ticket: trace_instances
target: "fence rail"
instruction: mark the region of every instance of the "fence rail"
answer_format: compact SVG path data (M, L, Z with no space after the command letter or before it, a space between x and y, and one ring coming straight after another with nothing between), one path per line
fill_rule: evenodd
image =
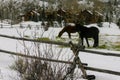
M23 38L19 37L11 36L0 34L0 37L10 38L11 39L22 40L26 41L37 42L50 44L61 45L66 46L70 46L69 43L62 42L54 41L50 40L52 41L48 40L50 41L46 40L42 40L42 39L37 40L39 39L31 39Z
M68 43L54 41L50 41L40 40L30 39L17 37L5 35L0 34L0 37L3 37L13 39L21 40L28 41L37 42L50 44L61 45L66 46L70 46L70 44ZM26 55L19 53L8 51L0 49L0 52L4 52L5 53L14 55L28 58L39 59L47 61L56 62L70 64L72 64L72 62L64 61L49 59L43 58L34 56ZM120 72L110 70L102 69L91 67L84 66L84 67L86 70L90 70L100 72L111 74L115 75L119 75L120 77ZM97 54L101 55L108 56L120 57L120 54L116 53L108 53L96 51L88 50L80 50L83 52L92 53L93 54ZM84 63L82 63L85 65L88 65Z
M63 63L68 64L72 64L74 62L60 60L50 59L39 57L27 55L20 53L9 51L0 49L0 52L6 53L12 55L19 56L27 58L36 59L47 61L52 62ZM100 72L111 74L120 76L120 72L109 70L96 68L92 67L87 67L86 65L88 64L85 63L81 63L83 64L85 69L88 70Z
M40 40L35 39L31 39L23 38L19 37L11 36L0 34L0 37L3 37L13 39L22 40L26 41L37 42L51 44L59 45L66 46L70 46L70 44L65 42L62 42L58 41L60 42L51 40L47 41L49 40L45 40L39 39ZM108 56L120 57L120 54L116 53L103 52L90 50L81 50L81 52L87 52L88 53L101 55ZM76 45L75 43L74 45Z
M27 55L20 53L9 51L0 49L0 52L6 53L12 55L19 56L27 58L36 59L47 61L56 62L68 64L72 64L74 62L60 60L50 59L45 58L41 57L33 56L34 55L30 56L32 55ZM86 63L82 63L84 65L88 65Z
M120 72L110 70L97 68L91 67L85 67L86 70L89 70L99 72L110 74L111 74L115 75L120 76Z
M120 54L116 53L103 52L90 50L81 50L81 52L87 52L88 53L101 55L108 56L120 57Z

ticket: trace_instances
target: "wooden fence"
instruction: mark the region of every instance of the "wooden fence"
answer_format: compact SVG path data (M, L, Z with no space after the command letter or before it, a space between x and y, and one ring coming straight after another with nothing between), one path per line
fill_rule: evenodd
M8 38L12 39L21 40L35 42L45 43L50 44L59 45L66 46L70 46L70 44L69 43L54 41L50 40L48 41L40 39L42 40L32 39L30 39L18 37L5 35L0 34L0 37ZM27 58L38 59L42 60L55 62L68 64L72 64L73 62L64 61L51 59L48 59L40 57L32 56L19 53L8 51L0 49L0 53L1 52L13 55L25 57ZM120 76L120 72L109 70L96 68L92 67L85 66L83 67L87 70L90 70L100 72L111 74ZM116 53L108 53L96 51L88 50L80 50L83 52L95 54L106 56L109 56L120 57L120 54ZM88 65L86 63L82 63L84 65ZM75 43L74 45L76 45Z

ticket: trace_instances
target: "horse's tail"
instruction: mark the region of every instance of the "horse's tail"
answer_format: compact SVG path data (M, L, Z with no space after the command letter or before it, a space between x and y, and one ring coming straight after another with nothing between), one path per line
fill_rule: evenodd
M93 28L94 30L94 34L95 32L94 39L94 43L93 47L98 47L99 45L99 29L95 27Z
M96 36L94 38L95 42L94 40L94 46L92 47L98 47L99 45L99 31L97 35L96 33Z

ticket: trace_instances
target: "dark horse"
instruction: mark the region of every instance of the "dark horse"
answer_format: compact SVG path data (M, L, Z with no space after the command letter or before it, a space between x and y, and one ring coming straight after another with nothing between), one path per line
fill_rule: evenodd
M81 37L82 44L83 46L83 41L85 40L83 40L85 37L88 47L90 46L88 40L88 38L93 38L94 39L94 43L93 47L97 47L99 43L99 32L98 28L94 27L93 26L88 28L88 27L78 24L75 24L75 26L68 25L66 26L59 32L58 37L61 37L64 32L67 32L70 39L71 37L71 33L73 33L78 32L79 34L80 39Z

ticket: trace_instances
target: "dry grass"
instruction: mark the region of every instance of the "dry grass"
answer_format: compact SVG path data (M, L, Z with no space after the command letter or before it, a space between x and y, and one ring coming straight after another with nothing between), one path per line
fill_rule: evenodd
M62 79L66 72L68 65L64 64L58 63L49 62L36 59L31 59L20 57L18 57L15 61L13 65L10 68L18 72L19 75L17 76L21 79L19 80L62 80ZM38 57L42 57L50 59L56 58L57 61L61 55L60 55L62 51L62 47L59 51L56 51L56 47L53 46L55 45L48 44L50 45L46 44L38 43L31 42L28 46L28 43L24 41L19 43L21 43L21 44L24 48L22 52L24 52L24 54L29 55L34 55ZM48 41L50 40L47 38L38 38L38 40L42 40L40 39ZM44 46L41 46L42 45Z

